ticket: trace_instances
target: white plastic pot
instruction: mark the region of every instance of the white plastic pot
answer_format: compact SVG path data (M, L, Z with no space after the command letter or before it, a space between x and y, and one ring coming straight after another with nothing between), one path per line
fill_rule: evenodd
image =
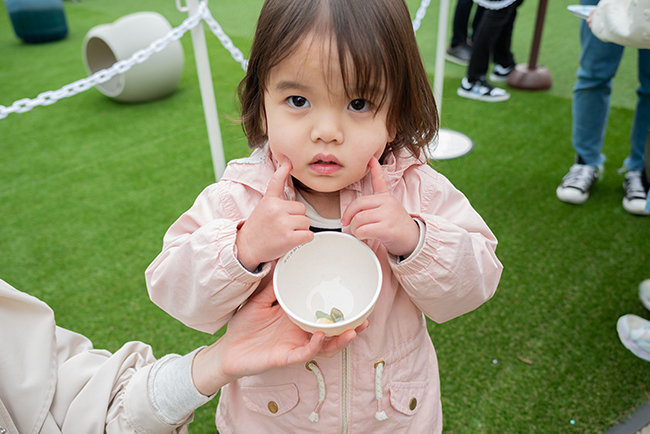
M123 17L110 24L99 25L91 29L85 37L82 47L82 55L85 68L89 75L112 66L115 62L129 58L136 51L147 48L152 42L165 36L173 28L162 15L155 12L137 12ZM131 69L115 76L110 80L96 86L101 93L117 101L135 103L155 100L169 95L175 91L182 75L184 60L182 45L176 40L169 43L165 49L157 53L153 53L145 62L133 65Z

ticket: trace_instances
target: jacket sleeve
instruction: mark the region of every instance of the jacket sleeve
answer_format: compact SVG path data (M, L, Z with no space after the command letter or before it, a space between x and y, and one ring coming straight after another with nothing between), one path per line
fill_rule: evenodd
M192 421L191 415L179 425L170 425L160 420L150 405L147 383L150 369L156 360L149 346L140 342L129 342L113 354L107 351L94 349L88 339L76 333L57 327L56 331L57 351L57 373L56 390L50 412L63 433L77 433L138 434L142 433L153 434L187 433L186 425Z
M208 187L199 196L191 208L180 217L169 229L164 238L162 251L145 272L147 287L152 301L171 315L190 327L209 333L214 333L227 323L236 310L254 291L271 269L271 264L264 264L261 270L248 271L238 260L235 243L238 227L250 213L260 198L239 204L232 198L255 197L253 193L240 184L230 185L227 189L222 182Z
M612 42L622 45L643 49L650 49L650 23L647 15L650 8L650 0L600 0L593 14L592 21L592 31L596 37L606 42Z
M495 254L497 240L478 213L473 209L464 195L459 191L442 175L435 172L427 166L408 171L405 175L407 191L418 191L421 199L419 212L413 209L412 216L423 221L425 228L424 243L420 250L401 262L392 257L390 262L394 274L414 303L430 318L439 323L446 321L473 310L491 298L496 290L503 267Z

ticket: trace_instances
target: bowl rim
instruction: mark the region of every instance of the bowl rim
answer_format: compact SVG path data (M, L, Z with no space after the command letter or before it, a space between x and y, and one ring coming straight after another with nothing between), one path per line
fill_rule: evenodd
M309 327L327 330L341 327L359 320L362 316L367 316L374 307L381 292L383 284L383 277L381 265L374 251L363 241L351 235L340 232L328 231L315 233L312 241L295 247L277 260L273 274L273 285L275 296L283 311L295 322L307 325ZM370 302L356 315L348 319L330 324L321 324L303 319L290 310L280 296L277 283L278 269L281 268L280 264L286 262L286 258L292 255L296 250L314 242L318 239L323 238L332 237L346 237L360 244L372 254L372 258L378 272L378 283Z

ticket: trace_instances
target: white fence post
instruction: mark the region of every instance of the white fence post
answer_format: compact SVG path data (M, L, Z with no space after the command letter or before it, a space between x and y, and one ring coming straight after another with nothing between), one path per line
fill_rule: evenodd
M203 22L200 23L191 29L191 35L196 63L199 82L208 135L215 175L217 182L221 177L225 169L225 160L215 97L204 31L203 26ZM190 16L199 12L199 0L186 0Z

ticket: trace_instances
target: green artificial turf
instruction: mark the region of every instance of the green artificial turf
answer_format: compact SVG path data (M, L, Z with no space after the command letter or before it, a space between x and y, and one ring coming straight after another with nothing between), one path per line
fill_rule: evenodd
M548 67L555 83L548 92L513 91L509 102L493 104L465 100L454 95L465 68L447 63L441 126L465 133L474 140L475 150L462 158L432 163L464 192L500 240L498 255L505 267L497 295L477 311L440 325L429 323L439 359L446 433L601 433L630 414L650 398L649 364L633 356L618 340L614 324L626 312L650 318L638 301L635 289L640 281L649 277L650 219L631 216L621 208L623 177L616 172L629 150L628 137L635 103L636 71L635 51L627 49L614 86L613 104L605 145L608 162L604 180L595 187L589 202L579 207L558 202L553 191L572 162L571 133L571 91L577 66L579 20L565 10L569 0L549 4L539 63ZM186 353L217 338L189 329L149 302L143 272L160 250L166 229L214 179L190 36L182 38L186 66L178 90L169 98L145 104L117 104L94 89L60 102L0 120L0 277L19 289L40 297L53 307L59 324L89 336L97 347L115 350L130 339L150 343L159 357L168 352ZM14 35L3 4L0 8L0 104L7 106L19 99L56 89L85 76L81 58L81 43L88 29L140 10L159 11L176 27L184 18L172 1L86 0L65 5L71 35L62 41L38 45L23 45ZM235 89L244 72L210 33L206 33L227 160L245 156L249 151L236 120ZM236 45L247 54L261 0L209 3L213 14ZM518 62L527 63L538 3L527 1L521 8L512 45ZM439 3L433 1L417 35L428 72L433 75ZM214 432L214 402L197 411L192 433ZM408 0L414 15L420 1Z

